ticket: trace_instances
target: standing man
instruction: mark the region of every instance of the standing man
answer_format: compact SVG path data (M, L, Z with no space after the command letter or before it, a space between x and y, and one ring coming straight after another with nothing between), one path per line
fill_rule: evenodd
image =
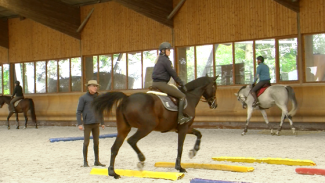
M90 132L92 132L94 147L95 162L94 163L95 166L107 166L105 165L100 163L99 160L99 123L96 119L95 115L91 108L91 102L98 96L98 92L97 92L99 85L96 80L89 80L87 84L86 85L88 88L88 92L79 98L79 101L76 114L77 116L78 127L79 129L84 131L83 157L84 157L84 167L89 167L87 159L88 148L90 136ZM102 129L106 128L105 127L103 121L101 125ZM83 125L81 119L81 114L82 112L83 120Z
M20 83L19 81L15 81L15 86L14 91L12 96L12 100L10 102L9 111L11 111L15 113L16 112L14 107L14 103L19 100L24 98L22 87L21 88ZM15 96L16 94L16 98Z
M272 85L270 83L270 76L269 67L265 64L264 63L264 57L260 56L258 56L257 59L258 65L256 73L256 76L254 80L253 85L256 83L257 79L259 79L259 82L253 87L251 91L251 95L253 96L254 100L253 104L251 105L254 107L259 106L259 103L257 99L257 95L256 92L266 84Z

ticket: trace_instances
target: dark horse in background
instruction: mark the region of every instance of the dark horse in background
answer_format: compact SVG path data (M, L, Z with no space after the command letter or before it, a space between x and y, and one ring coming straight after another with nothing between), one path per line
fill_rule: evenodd
M201 98L203 96L208 103L211 109L215 109L217 107L216 98L216 92L217 86L216 81L217 77L209 77L205 76L197 79L186 84L187 91L186 96L188 104L184 112L186 114L193 117L193 119L187 123L180 125L178 124L177 117L178 112L174 112L166 110L161 101L155 94L141 93L136 93L129 96L121 92L109 92L101 95L94 100L93 105L94 109L99 120L103 120L103 112L105 108L110 112L115 104L117 105L116 112L116 118L118 135L111 149L111 154L110 165L108 168L108 174L116 179L121 177L117 174L116 174L114 169L115 159L121 146L133 126L137 129L136 133L130 137L127 141L135 151L137 154L140 162L137 164L138 168L142 169L144 165L145 157L137 146L138 141L153 131L158 131L163 132L174 131L178 133L178 150L175 168L181 172L186 172L186 170L181 167L181 160L184 142L186 134L194 134L197 138L194 148L190 152L190 158L194 157L199 149L202 135L199 131L191 127L195 116L195 109Z
M33 100L29 98L25 98L23 99L18 101L15 103L19 102L17 106L15 107L16 115L17 128L15 129L19 129L19 126L18 113L24 113L25 121L25 127L23 128L27 128L27 122L28 120L27 113L29 109L31 112L31 116L34 123L35 121L36 127L37 128L38 128L36 118L34 104ZM9 106L11 100L11 96L0 96L0 107L1 109L5 102L8 106ZM7 118L8 128L9 130L10 128L9 120L12 115L13 115L13 111L9 111L9 114Z

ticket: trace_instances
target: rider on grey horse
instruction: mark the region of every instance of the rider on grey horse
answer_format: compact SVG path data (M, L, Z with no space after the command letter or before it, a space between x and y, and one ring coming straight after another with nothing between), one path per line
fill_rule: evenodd
M256 92L266 84L270 85L270 76L269 67L265 64L264 63L264 57L260 56L257 57L258 66L256 72L256 76L253 83L251 84L255 87L253 87L251 91L251 95L253 96L254 100L253 104L251 105L254 107L259 106L260 102L259 104L257 97L257 93ZM259 80L259 82L254 86L258 78Z

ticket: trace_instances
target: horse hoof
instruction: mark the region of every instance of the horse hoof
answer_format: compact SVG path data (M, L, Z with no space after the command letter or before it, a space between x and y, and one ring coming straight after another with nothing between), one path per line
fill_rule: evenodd
M19 129L19 127L16 127L16 129Z
M195 156L196 156L197 151L193 149L189 151L189 158L191 159Z
M280 136L280 132L278 130L276 133L277 136Z
M122 178L121 177L121 176L117 174L113 175L109 175L112 176L116 179Z
M186 169L182 168L181 167L179 171L182 173L187 173Z
M10 130L10 127L8 127L8 130Z
M247 132L242 132L241 134L243 137L246 133Z
M139 170L143 170L144 164L144 162L139 162L137 163L137 167Z

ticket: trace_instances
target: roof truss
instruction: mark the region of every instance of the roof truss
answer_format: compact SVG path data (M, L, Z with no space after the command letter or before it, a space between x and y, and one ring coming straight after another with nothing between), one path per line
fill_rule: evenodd
M294 11L298 13L300 11L299 0L273 0L276 2Z

